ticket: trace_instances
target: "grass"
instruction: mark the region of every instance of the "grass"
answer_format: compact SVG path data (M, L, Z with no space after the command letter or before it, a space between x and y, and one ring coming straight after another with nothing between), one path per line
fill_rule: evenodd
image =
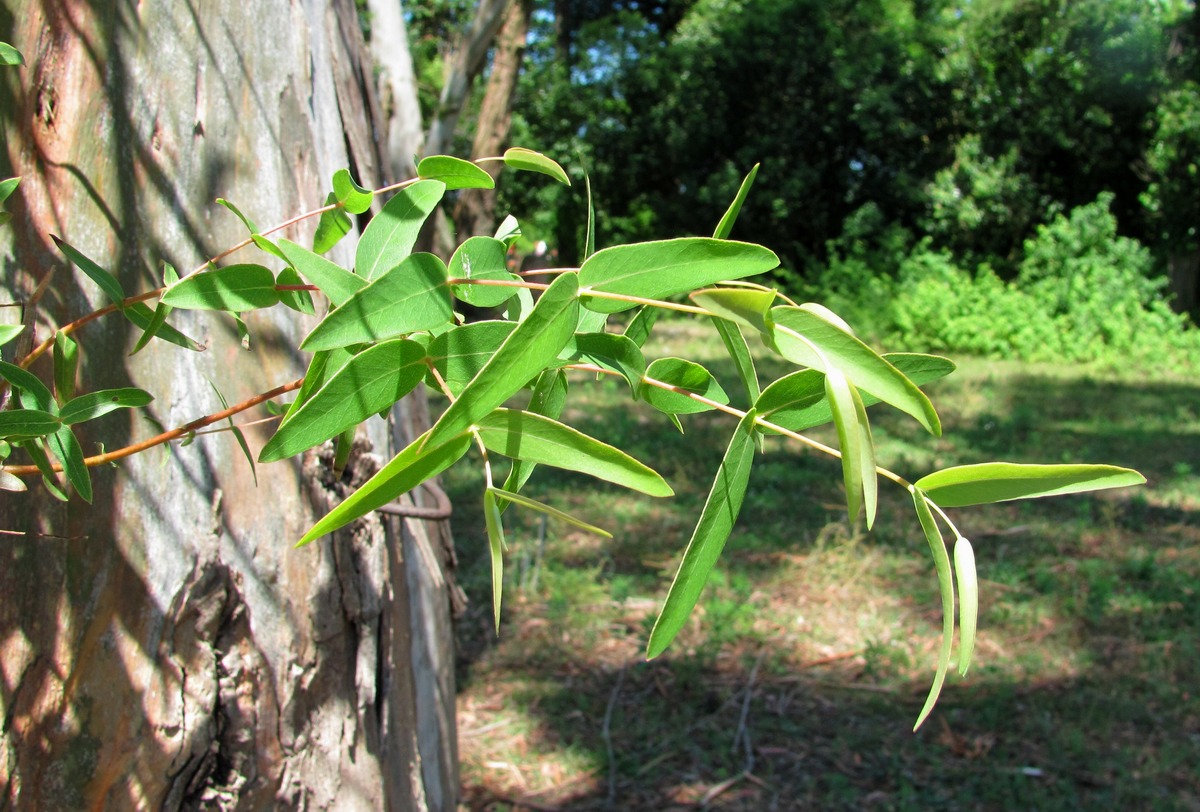
M459 466L447 474L463 583L473 603L460 622L459 701L464 810L1118 809L1200 810L1200 385L1139 374L1124 379L1073 368L971 361L930 390L947 430L932 439L904 415L872 410L881 463L905 475L981 460L1111 462L1141 469L1150 482L1146 488L954 511L955 521L974 541L981 580L981 618L976 662L966 680L952 675L936 711L917 734L910 731L932 676L941 623L936 578L906 495L882 482L880 516L872 534L846 522L837 463L772 439L758 457L741 518L692 620L664 656L645 662L645 641L734 423L708 413L686 418L682 437L660 416L630 402L623 383L573 380L571 423L630 452L664 474L678 493L673 500L654 500L557 471L539 470L526 491L615 533L606 541L513 508L505 516L510 545L504 616L499 638L493 633L479 466ZM652 352L705 360L724 382L731 378L712 341L668 322L668 338Z

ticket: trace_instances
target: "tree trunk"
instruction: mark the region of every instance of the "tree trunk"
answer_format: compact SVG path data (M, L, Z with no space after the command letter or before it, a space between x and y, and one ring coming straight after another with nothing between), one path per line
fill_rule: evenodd
M1187 253L1178 253L1170 255L1168 259L1169 283L1169 291L1172 295L1172 305L1177 312L1195 315L1200 307L1200 250Z
M291 547L311 522L374 468L393 442L380 420L337 482L318 456L257 467L256 476L229 434L201 436L183 447L162 447L94 472L94 504L55 502L31 480L29 494L0 493L0 529L24 535L0 535L0 809L226 809L451 810L457 790L446 523L377 515L298 551ZM240 222L212 199L229 198L263 228L320 205L333 170L348 165L364 184L379 184L379 121L363 77L369 77L352 0L205 0L195 3L103 4L8 0L9 41L23 51L28 67L0 70L3 172L24 177L9 205L15 220L1 232L3 301L22 303L39 341L60 325L105 303L95 285L68 265L47 237L55 233L112 271L130 294L158 286L164 259L185 272L246 236ZM304 358L293 350L313 321L276 308L247 314L251 349L245 351L231 319L219 314L176 311L171 321L209 348L194 354L157 340L130 357L137 334L116 314L81 328L83 390L137 385L157 397L145 412L168 428L221 408L214 386L232 403L303 375ZM116 448L159 432L145 416L121 412L84 425L79 433L87 453ZM398 410L393 429L401 442L429 423L419 399ZM244 430L255 454L271 429ZM308 221L282 235L301 242L312 235ZM354 246L342 243L332 257L349 265ZM231 261L278 263L247 251ZM23 309L4 307L0 319L16 321ZM50 367L40 361L33 369L47 380ZM434 503L421 491L404 500Z

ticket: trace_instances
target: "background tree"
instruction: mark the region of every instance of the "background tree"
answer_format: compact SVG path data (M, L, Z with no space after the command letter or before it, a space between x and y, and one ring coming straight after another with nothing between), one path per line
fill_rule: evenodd
M0 805L26 809L155 808L453 809L457 792L445 537L440 525L376 514L333 539L296 553L291 543L373 465L369 454L358 454L339 481L317 457L251 469L227 434L96 470L93 505L7 492L0 502L0 660L3 664ZM96 290L68 269L47 235L59 235L110 269L130 291L159 286L165 261L185 272L244 238L245 229L212 199L225 196L265 227L320 204L331 172L346 165L367 185L381 180L377 118L354 5L342 0L223 2L198 11L188 5L6 3L2 28L28 61L0 77L5 171L24 178L9 206L16 216L3 234L5 320L25 320L27 341L98 305ZM176 426L220 408L216 385L232 403L293 379L303 370L293 348L304 325L281 315L248 316L249 352L234 321L179 313L175 323L208 347L197 354L158 342L131 356L135 336L115 315L80 329L83 379L92 388L138 384L158 395L149 410L162 425ZM89 453L157 433L155 428L113 414L83 439ZM394 416L397 440L406 444L426 420L418 398ZM381 422L370 433L375 452L386 453L390 438ZM264 440L262 429L245 430L252 447Z

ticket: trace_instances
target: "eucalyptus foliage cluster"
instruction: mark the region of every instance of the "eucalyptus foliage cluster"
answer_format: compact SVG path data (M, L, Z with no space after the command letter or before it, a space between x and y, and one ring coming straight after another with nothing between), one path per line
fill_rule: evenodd
M551 272L552 283L534 282L510 271L505 258L521 227L510 216L492 237L471 237L447 261L414 249L423 224L451 189L490 188L494 180L476 164L441 155L421 161L417 178L375 191L360 188L345 169L337 173L310 246L269 236L284 226L262 230L228 201L219 201L240 218L251 234L238 248L256 246L262 261L206 266L182 278L166 267L167 287L130 297L113 274L58 238L64 256L107 295L112 304L57 329L51 338L14 362L0 362L2 385L14 395L0 415L0 488L24 490L23 476L38 476L59 499L92 498L89 468L150 446L148 442L87 458L73 428L117 409L145 407L153 396L139 389L76 391L78 348L73 335L97 317L119 313L143 331L135 352L155 337L193 351L200 347L167 322L173 308L220 311L234 316L282 304L306 315L325 312L297 349L312 356L304 378L159 436L162 441L187 440L199 425L209 425L290 390L296 398L278 406L279 427L257 458L262 463L286 459L333 439L344 455L359 425L425 384L448 403L435 423L297 541L307 544L368 514L459 462L473 445L480 450L485 471L483 498L493 573L494 611L499 629L504 550L504 512L511 507L537 511L605 537L608 532L520 492L539 464L577 472L654 497L672 496L670 484L644 462L562 421L576 371L622 379L632 399L665 414L679 429L690 414L718 410L731 417L731 440L648 641L647 656L661 655L687 621L737 519L756 455L768 435L779 435L840 460L849 514L875 523L879 478L907 489L930 549L941 592L945 628L932 688L916 725L930 713L950 665L956 618L959 631L958 669L965 674L972 658L979 598L972 547L945 512L946 508L1139 484L1139 473L1111 466L990 463L936 471L911 482L877 465L867 408L881 403L905 413L936 437L942 430L936 410L920 386L954 371L950 360L927 354L877 354L842 319L818 303L797 304L778 291L751 281L777 267L778 257L763 246L728 239L756 172L752 171L712 235L595 248L590 228L581 265ZM738 410L707 368L683 357L648 358L643 350L658 315L666 309L688 313L709 324L738 370L750 408ZM358 242L351 269L322 257L350 229L349 214L366 212L389 191L395 192L369 221ZM558 163L530 150L513 149L493 159L570 184ZM792 371L764 385L754 367L750 339L791 364ZM457 314L460 303L504 313L495 319L468 323ZM832 422L840 448L826 447L802 432ZM53 383L44 383L27 368L46 353L53 357ZM0 346L13 342L24 330L20 325L0 328ZM18 186L14 178L0 185L4 198ZM246 451L245 439L235 425L231 432ZM19 451L30 464L11 459Z

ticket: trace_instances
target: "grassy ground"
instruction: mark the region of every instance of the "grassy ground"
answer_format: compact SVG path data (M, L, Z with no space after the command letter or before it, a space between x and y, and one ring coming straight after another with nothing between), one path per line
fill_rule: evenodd
M1150 482L1142 489L955 511L955 521L974 542L982 585L977 661L967 679L950 676L938 708L918 733L910 731L931 680L940 627L940 606L928 551L904 493L882 481L880 517L871 535L846 523L837 464L773 439L758 458L742 516L696 614L668 652L651 663L642 656L646 637L734 424L720 415L692 416L682 437L664 419L627 399L620 383L579 379L573 383L574 424L635 454L665 475L678 494L674 500L653 500L543 469L527 491L613 531L609 542L515 509L505 514L510 545L503 625L498 639L491 628L489 575L478 471L460 466L447 476L461 558L459 576L473 603L460 625L460 728L464 805L469 810L1118 809L1200 810L1200 385L1137 375L1122 380L1073 369L971 361L930 390L947 430L936 440L905 416L872 410L882 464L914 477L937 467L987 460L1112 462L1141 469ZM718 348L680 328L659 353L716 357ZM729 366L714 361L713 370L727 381Z

